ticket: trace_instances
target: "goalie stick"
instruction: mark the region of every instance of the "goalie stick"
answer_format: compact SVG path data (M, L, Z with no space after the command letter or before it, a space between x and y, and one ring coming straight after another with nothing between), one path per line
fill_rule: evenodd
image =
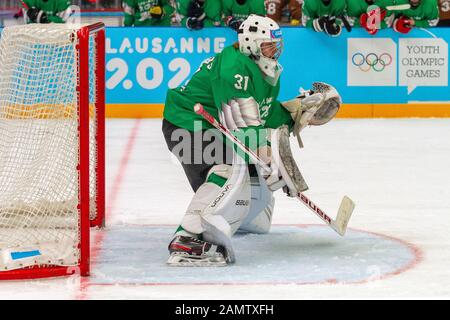
M390 11L394 11L407 10L411 8L411 5L409 4L403 4L399 5L396 5L386 6L386 9Z
M307 196L300 192L298 192L295 197L298 199L341 236L344 236L350 219L355 206L354 202L349 197L345 196L342 200L335 220L332 219L311 200ZM194 107L194 111L201 116L229 139L240 149L247 154L252 161L263 169L266 173L270 174L272 170L268 165L261 160L257 154L256 154L238 139L224 126L219 122L210 114L206 111L200 103L197 103Z
M29 8L27 4L22 0L19 0L19 1L26 10L29 10Z
M350 23L345 15L342 15L337 17L340 18L347 32L351 32L352 31L352 27Z

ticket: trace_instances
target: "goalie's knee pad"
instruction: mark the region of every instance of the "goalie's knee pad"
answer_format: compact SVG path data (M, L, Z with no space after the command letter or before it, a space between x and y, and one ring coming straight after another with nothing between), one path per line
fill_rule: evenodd
M225 234L230 237L235 233L248 213L250 202L251 191L250 186L250 180L246 164L237 163L231 166L223 164L212 167L208 173L205 183L201 185L195 194L189 206L181 224L184 229L193 233L200 234L204 232L201 220L206 218L210 223L217 224L216 227Z

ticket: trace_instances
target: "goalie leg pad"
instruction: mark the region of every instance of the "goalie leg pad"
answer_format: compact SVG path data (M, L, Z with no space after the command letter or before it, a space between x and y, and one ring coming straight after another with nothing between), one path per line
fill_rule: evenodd
M193 198L182 221L181 225L186 231L197 234L202 234L204 239L212 243L225 246L229 251L231 261L233 256L230 239L240 226L247 215L250 207L251 197L250 179L247 166L241 158L235 154L232 166L223 164L214 166L208 174L206 182L198 189Z
M240 231L260 234L264 234L269 232L271 225L272 218L275 200L273 193L268 187L266 181L259 172L256 177L251 177L251 205L247 216L238 230Z

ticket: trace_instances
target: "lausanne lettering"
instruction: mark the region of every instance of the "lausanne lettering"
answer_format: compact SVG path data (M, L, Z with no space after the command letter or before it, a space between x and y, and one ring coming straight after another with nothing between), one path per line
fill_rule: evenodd
M218 53L222 51L225 45L226 38L222 37L211 38L207 37L203 38L202 37L196 38L191 37L175 39L171 37L164 39L157 37L152 38L144 37L137 37L131 40L127 37L124 37L120 43L112 43L110 38L106 38L106 54L121 54L125 53L129 54L133 53L144 54L152 53L154 54L165 53L163 54L172 53L193 53L197 54L206 53Z

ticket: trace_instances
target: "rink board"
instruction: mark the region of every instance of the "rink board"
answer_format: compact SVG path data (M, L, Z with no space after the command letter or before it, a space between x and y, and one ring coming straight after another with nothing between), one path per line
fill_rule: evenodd
M435 118L446 118L450 117L450 104L444 103L417 103L413 104L343 104L340 109L337 115L338 118ZM164 104L111 104L106 106L106 117L111 118L162 118L164 108Z
M421 259L420 251L412 245L396 239L363 231L349 230L345 237L340 237L327 227L319 225L273 225L271 232L265 235L237 234L233 239L237 260L235 264L225 267L190 268L182 267L170 267L165 264L168 254L167 248L176 226L159 226L119 225L111 228L104 235L103 243L94 259L90 283L101 285L105 284L118 285L122 284L149 285L216 284L306 284L329 283L362 283L380 279L399 274L415 266Z
M355 28L351 33L344 32L337 39L303 28L283 27L284 50L280 62L283 66L280 91L278 98L282 101L290 99L298 94L300 87L307 89L316 81L327 82L336 87L342 97L344 105L338 116L343 118L402 117L450 117L450 91L448 87L448 43L450 39L450 28L413 29L408 35L399 34L390 29L382 30L375 36L368 35L364 30ZM107 113L108 117L127 118L160 118L168 89L185 85L205 59L212 57L237 40L235 33L228 28L211 28L195 32L181 28L166 28L108 28L107 33L106 61Z
M390 29L382 29L373 37L362 29L354 28L350 33L344 32L337 38L314 32L308 28L282 27L284 48L280 61L283 66L279 99L285 102L298 94L300 88L309 89L315 81L327 82L336 87L345 103L338 116L343 118L450 117L450 91L448 85L448 45L450 34L450 28L416 28L406 35L397 33ZM213 57L238 39L231 28L208 28L193 32L182 27L120 28L108 27L106 31L106 116L113 118L160 118L168 89L185 85L205 59Z

